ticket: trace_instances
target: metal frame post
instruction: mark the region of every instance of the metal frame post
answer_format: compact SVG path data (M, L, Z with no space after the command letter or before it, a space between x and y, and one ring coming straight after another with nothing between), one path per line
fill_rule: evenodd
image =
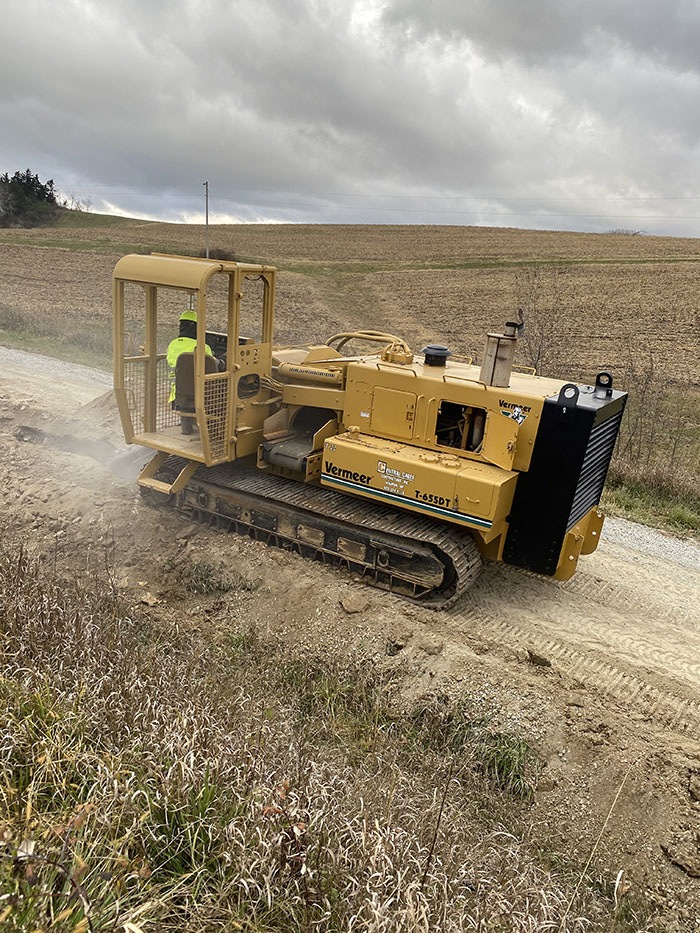
M209 184L207 180L203 184L205 188L205 254L207 259L209 259Z
M157 419L156 413L157 399L157 286L151 285L146 287L146 329L145 352L147 359L146 366L144 394L144 430L148 433L156 431Z

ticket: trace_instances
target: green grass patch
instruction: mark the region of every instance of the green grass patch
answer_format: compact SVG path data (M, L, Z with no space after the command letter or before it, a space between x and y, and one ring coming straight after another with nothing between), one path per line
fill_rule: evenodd
M523 739L494 728L488 717L481 712L475 712L468 704L458 701L448 703L445 698L439 697L415 710L412 717L412 727L406 736L423 748L447 748L459 757L469 750L468 755L472 767L482 772L497 790L505 791L521 801L529 801L533 798L541 766L534 751Z
M0 305L0 341L3 345L107 371L112 370L112 339L111 322L90 317L79 317L74 314L28 315Z
M493 729L488 718L460 702L449 702L441 696L418 706L409 717L396 715L390 702L391 691L370 665L350 667L334 663L324 664L302 660L284 664L281 671L284 684L294 690L299 698L300 709L304 715L319 715L345 742L356 743L363 749L376 748L381 736L391 735L412 756L422 756L428 752L447 752L452 756L455 773L467 781L476 772L486 776L495 789L506 792L523 801L532 800L540 767L534 750L521 738Z
M112 357L102 350L94 353L84 347L75 345L68 337L63 336L55 337L9 330L0 327L0 344L15 349L19 349L72 363L77 363L110 372L112 368Z
M612 466L601 502L602 507L607 513L652 526L662 528L676 534L689 535L700 538L700 497L696 479L695 492L674 488L673 479L653 473L647 477L638 473Z
M103 214L90 211L81 211L65 209L61 209L54 223L50 227L71 229L97 227L112 227L138 223L146 224L152 222L133 217L125 217L117 215Z
M223 566L217 566L207 561L196 559L187 564L185 579L186 588L193 594L205 594L219 592L228 592L234 587L234 583L230 575Z
M244 576L235 569L221 561L215 562L199 558L181 557L170 555L161 562L162 571L170 578L169 582L173 588L180 587L187 593L204 596L232 592L252 592L259 588L262 578L252 579Z
M36 248L50 248L71 251L82 251L107 253L119 255L130 254L148 254L152 252L173 253L172 246L154 244L132 243L100 238L78 239L71 237L32 237L19 234L2 232L0 236L0 244L30 246ZM178 247L177 255L192 256L199 256L199 250Z

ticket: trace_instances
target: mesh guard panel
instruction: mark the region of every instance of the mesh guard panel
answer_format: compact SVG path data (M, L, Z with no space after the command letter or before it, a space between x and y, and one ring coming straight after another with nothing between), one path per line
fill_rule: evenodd
M178 425L180 420L178 414L171 408L170 397L172 383L169 376L169 369L166 358L158 359L156 374L156 429L160 430Z
M145 369L146 357L142 360L128 360L124 362L124 388L133 430L135 434L141 434L145 429L144 413L145 405Z
M136 435L145 432L146 376L148 366L148 357L142 359L128 360L124 362L124 386L133 430ZM172 410L169 399L171 388L167 360L163 357L156 362L155 422L157 431L176 426L179 422L179 416Z
M228 398L228 377L226 373L205 379L204 386L204 405L206 420L206 428L208 432L212 462L217 463L226 460L226 418Z

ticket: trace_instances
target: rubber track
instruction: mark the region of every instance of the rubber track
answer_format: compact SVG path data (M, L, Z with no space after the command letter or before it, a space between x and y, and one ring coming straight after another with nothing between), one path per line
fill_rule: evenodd
M428 519L385 506L380 506L321 487L308 485L270 475L257 469L249 469L236 464L227 464L198 470L192 482L200 486L204 484L238 490L259 497L263 502L277 501L291 508L303 509L306 513L317 513L329 518L407 539L412 542L420 541L430 546L448 568L455 571L456 585L448 592L432 591L420 597L421 604L438 608L447 608L456 602L470 587L478 575L482 563L478 548L471 534L441 522ZM162 472L171 473L179 472L186 461L171 457L164 466Z

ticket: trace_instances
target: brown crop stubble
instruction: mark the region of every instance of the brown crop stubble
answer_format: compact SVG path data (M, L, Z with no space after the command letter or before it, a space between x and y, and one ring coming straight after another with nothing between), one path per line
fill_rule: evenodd
M700 241L696 238L638 236L462 226L242 224L238 225L212 225L211 244L214 248L232 249L239 258L264 257L273 263L291 260L329 262L398 262L411 264L444 260L513 260L518 262L599 260L634 261L649 259L700 258ZM50 228L0 232L22 237L38 244L59 237L75 244L90 237L103 246L114 244L117 253L122 243L140 244L146 249L154 249L155 244L197 252L204 244L204 226L136 221L115 226L80 228Z
M700 287L700 265L693 263L672 264L610 265L562 265L558 267L558 314L550 341L565 345L567 372L542 372L570 379L586 372L589 380L603 367L622 372L630 349L653 354L660 372L667 377L700 387L700 334L696 296ZM419 340L433 339L447 344L455 351L481 354L485 332L500 328L523 302L522 290L518 286L518 269L500 268L376 273L370 277L374 290L397 309L397 321L400 314ZM551 307L553 296L547 281L540 299L545 308ZM553 278L554 271L545 267L541 273L546 280Z

